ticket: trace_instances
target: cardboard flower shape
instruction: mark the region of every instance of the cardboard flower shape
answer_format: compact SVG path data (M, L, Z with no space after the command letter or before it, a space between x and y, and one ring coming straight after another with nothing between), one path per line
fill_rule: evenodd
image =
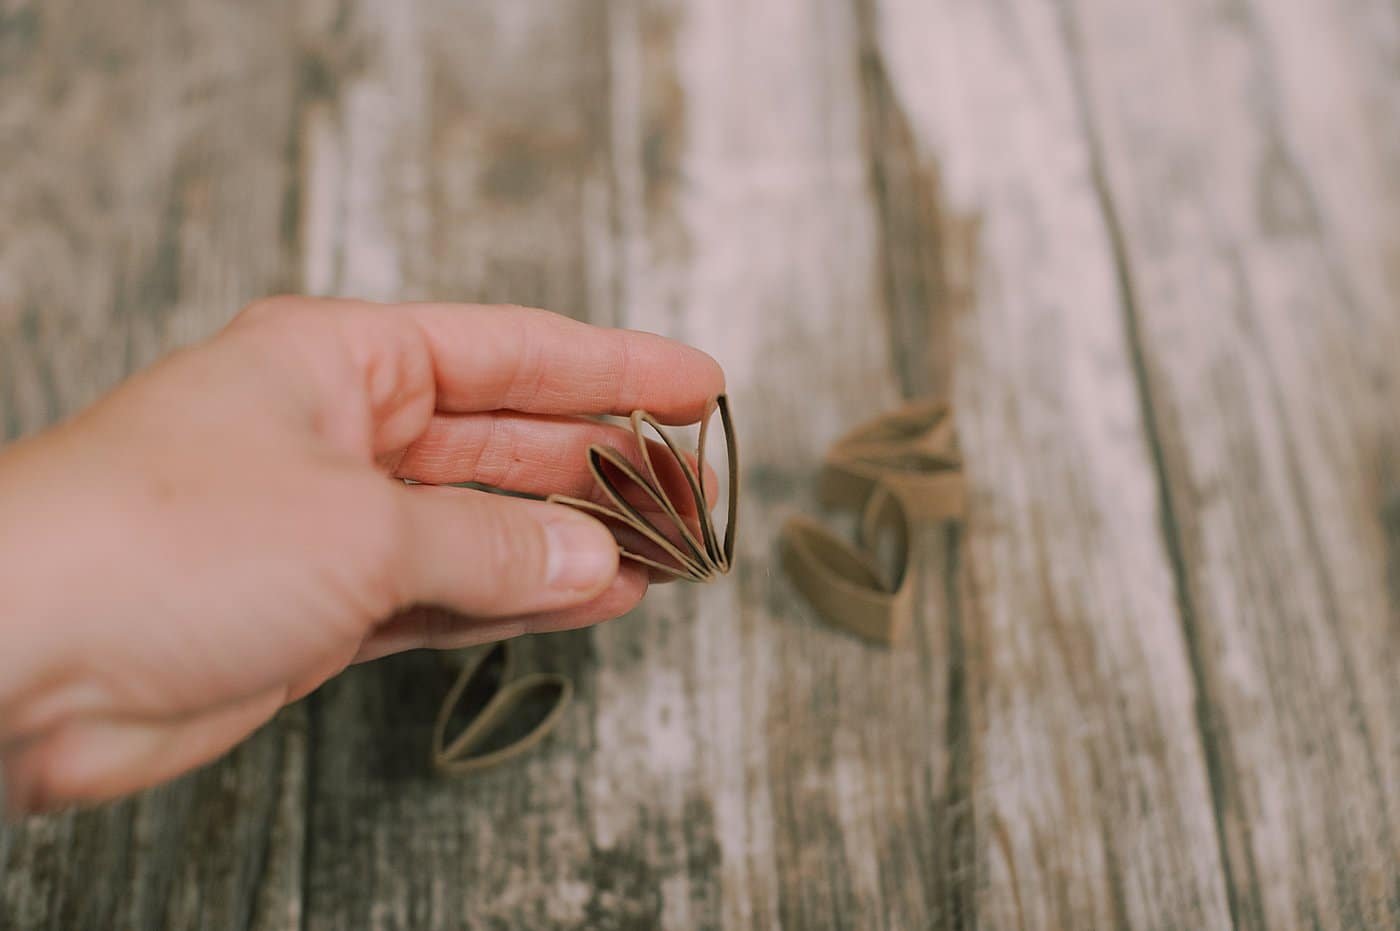
M560 495L551 495L548 500L565 504L597 516L614 529L622 557L680 579L703 583L728 572L733 563L737 526L739 469L737 447L727 395L719 395L707 408L701 422L694 464L651 414L640 410L631 414L630 425L639 447L640 469L613 447L592 445L588 452L590 470L608 504ZM710 501L702 480L709 425L717 408L724 437L728 483L726 520L722 535L715 523ZM677 500L662 479L652 444L648 442L646 426L656 433L683 480L683 499Z

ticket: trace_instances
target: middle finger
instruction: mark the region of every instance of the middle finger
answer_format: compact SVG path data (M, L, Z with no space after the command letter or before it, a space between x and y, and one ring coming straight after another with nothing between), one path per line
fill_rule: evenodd
M588 465L588 447L596 444L614 448L640 469L644 469L634 433L629 429L584 418L532 415L501 411L477 414L435 414L423 434L408 447L394 465L394 477L432 484L474 482L508 491L534 495L558 494L604 501ZM683 513L695 514L693 496L681 468L663 443L648 439L649 453L663 489ZM713 503L718 485L715 471L706 464L702 478L707 499ZM638 501L648 511L656 505ZM694 457L686 453L693 469Z

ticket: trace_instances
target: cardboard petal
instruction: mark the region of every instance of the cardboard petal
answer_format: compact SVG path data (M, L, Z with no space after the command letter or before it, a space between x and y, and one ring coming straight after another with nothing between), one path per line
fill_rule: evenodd
M882 572L873 551L851 545L822 524L803 516L794 516L784 525L780 538L784 568L793 583L820 616L831 625L884 645L899 642L910 624L913 610L908 523L898 497L881 492L861 522L869 525L861 534L873 541L887 525L894 533L893 569Z
M480 770L504 761L532 748L552 730L572 696L572 684L560 675L534 674L510 682L513 665L509 641L502 641L476 654L464 667L444 699L435 722L432 746L432 762L440 772L463 773ZM464 727L449 740L447 736L451 720L464 718Z

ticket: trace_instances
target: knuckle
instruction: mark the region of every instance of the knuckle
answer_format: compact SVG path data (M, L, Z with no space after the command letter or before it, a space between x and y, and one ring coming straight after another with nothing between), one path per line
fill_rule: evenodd
M471 473L480 481L493 486L509 487L518 476L520 451L518 434L504 418L490 417L485 421L484 436L471 455L474 460L471 464Z
M243 325L260 329L276 329L282 336L318 331L324 328L332 319L344 317L354 309L356 305L343 305L339 302L291 295L266 297L255 301L243 309L235 319L235 325Z

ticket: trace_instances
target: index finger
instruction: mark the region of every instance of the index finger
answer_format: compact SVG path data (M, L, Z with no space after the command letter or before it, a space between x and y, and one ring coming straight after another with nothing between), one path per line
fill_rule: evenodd
M552 312L512 306L425 304L406 304L395 310L411 318L425 336L432 359L439 412L466 413L503 409L538 414L627 414L644 408L666 424L692 423L704 415L708 401L724 391L724 373L716 361L704 352L674 340L646 332L592 326Z

